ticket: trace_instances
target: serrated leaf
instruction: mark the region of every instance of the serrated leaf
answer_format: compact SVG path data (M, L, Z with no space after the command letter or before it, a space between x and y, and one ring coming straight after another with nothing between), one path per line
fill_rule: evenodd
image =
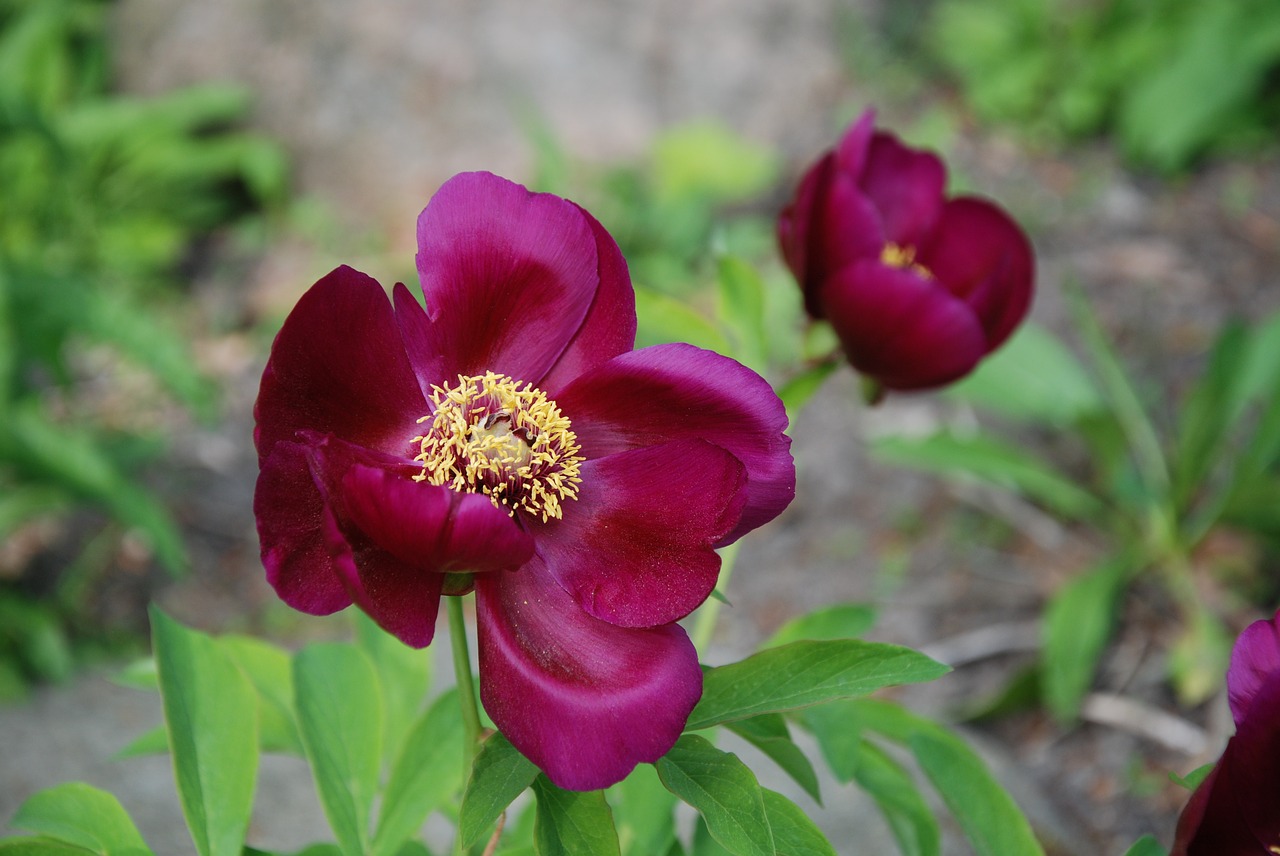
M903 856L937 856L941 851L941 838L938 824L933 812L920 792L913 777L886 753L868 741L862 740L858 745L852 779L875 801L892 833Z
M717 749L708 740L696 735L683 735L667 754L656 762L655 767L665 787L700 813L713 839L736 856L774 856L775 844L765 812L763 793L754 774L735 756Z
M932 680L947 672L948 668L915 651L898 646L857 640L822 640L797 642L759 652L739 662L711 669L705 673L702 699L692 712L687 728L695 730L763 714L793 710L837 699L862 696L884 687Z
M295 656L293 666L296 713L300 734L321 803L340 847L347 856L366 856L369 849L369 828L372 805L378 784L382 746L382 720L381 697L376 671L363 651L350 644L324 643L307 646Z
M153 645L180 802L199 856L239 856L250 819L258 764L258 739L253 688L236 665L210 636L185 628L152 606L151 615Z
M405 737L401 751L394 764L383 796L373 850L375 856L395 853L397 848L418 830L429 813L457 793L462 785L462 751L465 739L456 689L438 698Z
M876 456L891 463L950 476L965 476L1018 492L1056 512L1077 519L1090 520L1103 515L1105 508L1098 499L1073 481L1017 447L985 435L963 436L943 432L920 438L885 437L874 440L869 447Z
M853 603L844 603L821 608L790 620L783 625L766 641L762 647L776 647L800 640L822 640L859 638L873 626L876 618L876 607L867 604Z
M83 783L66 783L37 793L24 802L10 822L13 827L45 835L60 841L77 845L102 856L140 856L151 853L132 820L114 795Z
M537 767L514 748L500 732L495 732L484 741L474 763L463 799L459 817L459 836L464 847L470 847L494 823L511 802L530 786L539 772Z
M801 808L784 795L768 789L762 789L765 809L777 853L786 856L836 856L836 851L823 833Z
M820 786L812 764L804 753L792 740L784 718L777 714L767 714L726 724L726 728L749 742L772 760L813 798L818 804L822 802Z
M538 775L532 786L536 801L535 839L538 856L620 856L619 842L614 826L612 813L602 791L582 792L565 791L555 786L543 775Z
M1111 636L1118 603L1132 563L1125 557L1116 557L1071 581L1054 594L1047 605L1042 626L1043 639L1041 685L1046 706L1060 722L1072 722L1078 715L1081 704L1092 683L1097 664Z

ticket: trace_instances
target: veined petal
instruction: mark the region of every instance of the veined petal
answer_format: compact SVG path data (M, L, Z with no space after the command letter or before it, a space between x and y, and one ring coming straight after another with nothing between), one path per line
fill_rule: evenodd
M423 576L453 572L483 572L516 569L533 555L533 541L503 508L497 508L487 496L477 493L459 493L442 486L435 486L380 468L356 465L346 471L341 478L343 507L347 520L360 530L371 542Z
M1228 697L1234 720L1239 725L1244 719L1255 696L1266 681L1280 674L1280 615L1270 620L1261 620L1251 623L1239 636L1233 648L1227 675Z
M360 446L403 455L416 431L416 421L427 409L404 349L390 304L381 286L373 279L344 265L322 279L303 295L274 340L255 406L255 444L261 461L278 442L293 441L301 430L330 434Z
M381 627L411 647L421 648L429 645L433 638L440 596L445 578L443 574L424 573L416 567L402 561L361 536L351 537L341 529L330 508L326 507L323 522L323 531L333 557L333 566L352 600Z
M575 790L595 790L620 782L638 763L653 763L675 743L701 693L702 679L695 649L682 628L673 624L650 629L623 629L585 614L549 576L537 557L520 571L478 576L476 584L481 693L484 708L504 735L559 787Z
M559 389L579 375L634 347L637 325L635 298L626 262L615 241L598 221L583 209L579 209L593 231L597 250L599 287L583 324L547 376L535 384L554 398Z
M744 499L745 472L741 463L726 450L700 440L684 440L627 451L584 463L579 497L565 509L564 519L530 524L537 542L537 550L550 575L573 596L579 607L594 617L621 627L651 627L679 620L703 602L715 587L721 562L713 547L738 522Z
M1029 240L1015 221L993 203L973 197L960 197L947 202L941 212L935 231L920 249L919 262L927 268L951 291L970 305L983 326L989 352L1002 343L1024 318L1030 306L1034 285L1034 256Z
M987 352L985 335L971 308L936 282L913 271L872 262L860 262L841 270L827 282L823 295L827 313L854 368L880 381L885 388L903 390L922 389L943 385L968 373Z
M551 194L536 194L519 185L489 173L466 173L453 177L440 188L419 217L417 264L429 315L435 327L435 341L450 375L474 375L492 371L533 383L544 377L582 326L596 296L599 274L595 235L579 207Z
M872 201L880 215L886 241L905 247L918 246L934 228L942 209L946 178L945 165L935 153L905 147L894 134L878 132L873 135L868 149L865 167L858 179L860 188Z
M294 442L278 442L261 462L254 498L254 510L267 579L284 602L306 614L327 615L349 606L352 602L333 564L332 552L323 532L325 502L311 472L308 447Z
M629 449L660 445L678 439L701 439L725 449L741 461L747 473L746 500L739 522L717 546L730 542L779 515L795 495L795 475L785 410L769 384L753 371L724 356L682 343L656 346L624 354L571 384L556 400L570 418L585 458L599 458Z

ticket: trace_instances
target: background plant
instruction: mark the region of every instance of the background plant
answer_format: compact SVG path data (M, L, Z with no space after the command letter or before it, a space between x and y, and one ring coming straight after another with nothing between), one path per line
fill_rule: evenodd
M193 361L178 282L195 239L282 201L285 191L285 165L280 149L257 135L232 129L248 115L246 93L226 87L191 88L151 99L111 94L104 2L96 0L0 0L0 210L0 541L37 522L90 507L107 516L114 539L124 532L137 533L160 564L176 574L187 564L182 540L166 507L137 482L138 466L161 450L164 442L146 421L144 401L113 402L111 392L122 376L141 378L159 408L166 396L208 418L216 411L216 393ZM63 627L81 610L84 584L102 560L90 550L69 573L56 569L53 584L22 579L0 586L0 611L23 616L0 631L0 667L12 687L15 669L48 677L64 674L69 661ZM44 590L39 606L31 601L35 590Z

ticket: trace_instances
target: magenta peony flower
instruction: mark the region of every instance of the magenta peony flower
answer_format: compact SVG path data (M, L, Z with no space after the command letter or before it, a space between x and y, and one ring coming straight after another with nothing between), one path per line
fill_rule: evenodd
M795 197L779 217L778 232L783 256L802 288L808 314L831 322L853 367L886 389L911 390L941 386L965 375L1008 337L1028 311L1033 291L1033 253L1029 242L1017 224L994 203L970 196L944 198L945 166L934 153L906 148L894 135L874 130L874 114L868 111L849 129L837 147L823 156L803 177Z
M696 651L677 621L704 601L716 584L720 561L714 550L777 516L793 497L795 476L782 404L762 377L726 357L678 343L634 351L635 301L624 260L610 235L579 206L484 173L456 175L439 190L418 220L418 267L427 310L399 283L390 302L378 282L346 266L329 273L302 297L274 341L255 409L260 470L254 506L268 579L285 602L306 613L328 614L355 603L388 631L414 647L431 643L440 597L476 591L482 703L506 737L561 787L586 791L619 782L637 763L655 761L673 746L702 690Z
M1227 675L1228 696L1237 729L1213 770L1199 785L1180 816L1172 856L1266 856L1280 852L1280 612L1273 620L1253 622L1240 636L1235 645Z

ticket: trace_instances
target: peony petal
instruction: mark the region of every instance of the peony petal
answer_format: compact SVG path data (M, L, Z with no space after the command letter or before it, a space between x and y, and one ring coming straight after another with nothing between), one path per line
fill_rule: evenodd
M596 296L599 275L595 234L577 205L552 195L532 193L522 186L488 173L463 173L444 183L419 217L417 263L427 307L449 377L495 371L535 385L548 372L581 327Z
M516 569L533 555L533 542L504 508L496 507L486 495L459 493L442 486L434 486L385 469L366 466L353 466L342 475L342 507L347 519L374 544L421 574L466 573Z
M935 231L928 242L920 248L919 262L931 271L952 293L965 300L973 309L984 328L988 352L1001 345L1022 320L1029 309L1034 289L1034 255L1029 241L1018 225L1001 209L992 203L973 197L962 197L946 202Z
M591 791L617 784L639 763L652 763L664 755L676 741L701 693L702 680L696 651L682 628L673 624L650 629L625 629L597 620L580 610L535 557L522 571L477 576L476 589L481 691L484 707L501 732L560 788Z
M1240 634L1233 648L1226 680L1230 707L1237 726L1243 721L1256 694L1265 682L1280 675L1280 612L1271 620L1261 620L1253 622Z
M873 136L868 149L865 167L858 177L859 188L872 202L879 213L885 240L903 247L918 247L933 230L942 209L946 178L945 165L935 153L905 147L893 134L878 132Z
M885 230L881 215L871 200L858 186L856 176L837 171L832 177L821 200L820 213L815 217L816 229L810 240L811 276L816 277L818 305L821 306L821 287L825 280L847 266L861 260L879 259L886 241Z
M400 560L361 537L349 538L340 528L330 509L325 509L323 529L333 555L333 564L351 599L382 628L411 647L421 648L429 645L433 638L444 575L426 573Z
M741 519L718 547L773 519L791 502L795 492L795 470L790 448L785 409L767 382L756 373L729 358L685 344L667 344L625 354L571 384L556 400L569 417L585 456L590 460L634 448L659 445L677 439L702 439L725 449L741 461L747 472L747 496Z
M626 262L615 241L598 221L585 210L579 209L591 228L596 242L599 286L584 323L548 375L536 385L553 398L556 392L575 377L634 347L637 324L635 298Z
M299 430L330 434L361 446L402 455L417 432L416 420L428 410L406 356L389 301L378 282L344 265L322 279L303 295L276 337L262 379L255 409L255 443L261 461L278 442L295 440Z
M875 109L867 109L849 127L842 136L834 152L839 170L857 180L862 175L866 167L873 138L875 134Z
M820 317L821 308L817 301L817 292L821 282L821 256L810 259L810 242L816 234L813 223L820 208L819 199L825 198L825 188L834 170L834 156L829 152L808 170L802 178L793 201L784 208L778 219L778 240L783 257L805 296L806 310L813 317Z
M986 340L981 327L969 306L949 293L935 281L907 269L893 267L874 262L860 262L842 270L829 280L823 294L827 314L854 369L875 379L888 389L909 390L941 386L970 372L986 352Z
M446 374L443 356L435 341L435 330L424 308L403 283L397 283L393 291L393 300L396 320L406 353L424 399L429 399L435 385L453 382L456 376Z
M559 584L574 596L580 608L596 618L625 627L652 627L681 619L704 601L715 587L721 562L713 547L738 521L744 499L745 472L738 460L725 450L700 440L684 440L620 453L583 463L579 498L565 507L564 519L529 524L537 541L537 553Z
M333 563L331 549L322 532L325 502L312 474L308 447L292 442L278 442L261 462L253 503L263 562L268 580L282 600L294 608L313 615L328 615L352 604Z

